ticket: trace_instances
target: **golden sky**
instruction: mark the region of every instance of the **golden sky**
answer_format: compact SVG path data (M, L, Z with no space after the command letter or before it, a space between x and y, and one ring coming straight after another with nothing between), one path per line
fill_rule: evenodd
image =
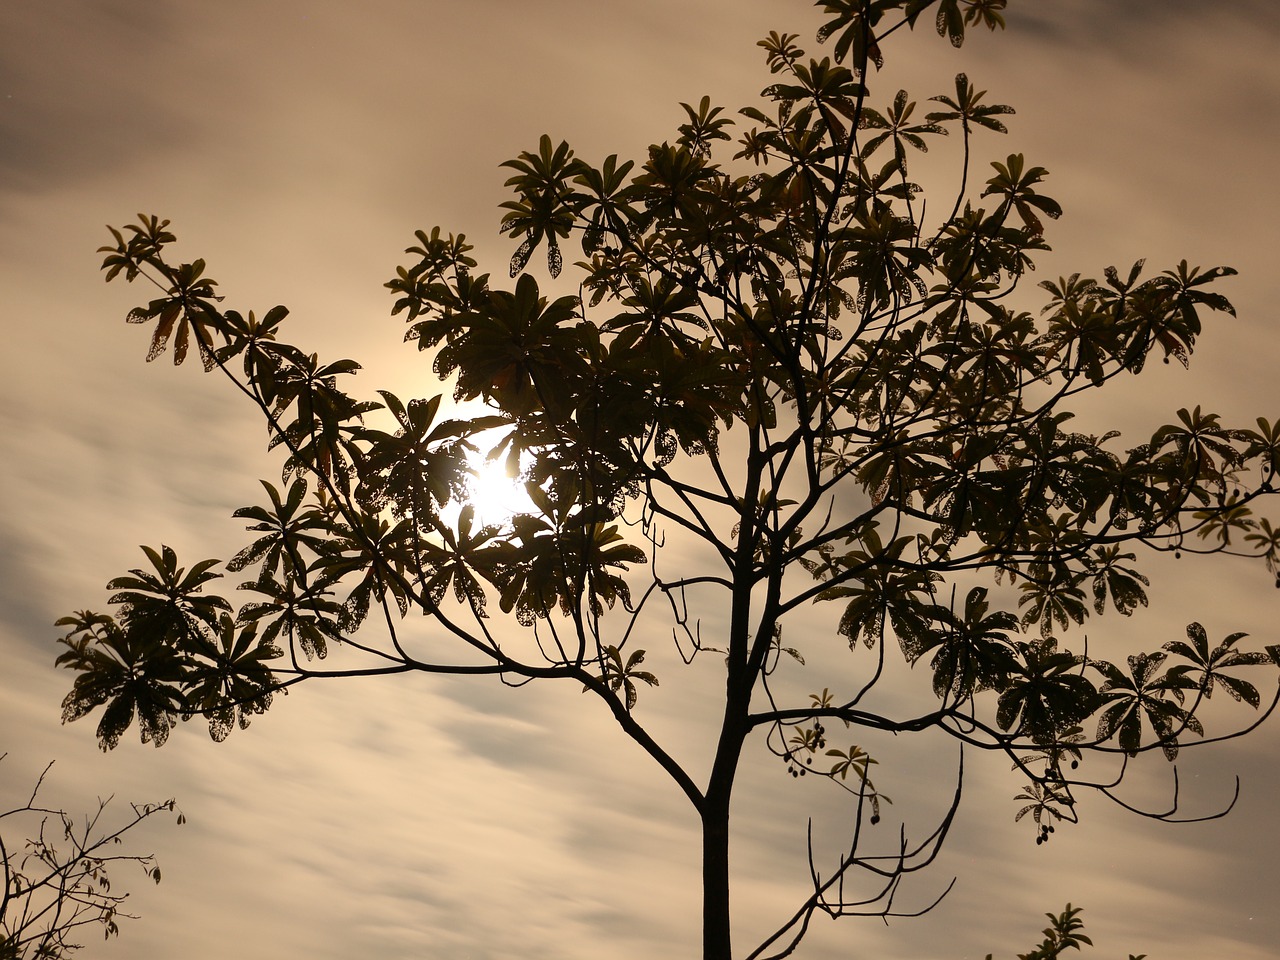
M164 883L124 876L144 917L94 954L101 957L273 960L375 957L505 960L690 957L698 942L697 823L683 799L575 688L508 690L494 683L424 678L306 685L221 746L192 723L159 752L130 739L108 757L97 753L91 720L61 728L58 705L71 680L53 671L55 619L79 607L105 607L104 583L141 560L136 544L170 544L189 562L238 550L242 525L230 512L259 498L258 477L277 477L252 410L196 365L143 364L145 336L122 319L145 291L101 284L94 250L139 210L173 219L183 257L202 256L237 310L289 304L294 338L327 357L360 359L364 393L388 387L406 398L440 391L381 290L418 227L466 232L483 266L501 277L513 244L497 234L504 161L550 133L593 161L675 137L683 101L748 106L770 80L755 42L770 29L795 32L811 54L818 13L801 0L364 0L155 0L0 0L0 307L6 375L0 382L0 754L0 801L23 793L48 759L58 760L45 799L86 810L98 794L140 801L177 795L188 825L155 825L140 841L160 855ZM1146 433L1197 403L1242 426L1280 415L1277 133L1280 128L1280 5L1268 0L1010 0L1009 31L954 49L931 33L886 46L889 68L872 82L872 105L884 106L901 85L919 100L950 91L958 70L1017 110L1008 136L978 142L992 160L1017 151L1052 171L1045 189L1067 209L1039 266L1041 279L1145 258L1158 271L1181 260L1240 269L1228 289L1241 318L1214 318L1190 371L1163 367L1092 405L1085 415ZM1040 848L1012 817L1018 782L998 763L973 763L960 823L936 868L907 889L922 904L958 875L957 889L933 914L918 920L819 923L798 957L934 960L1008 956L1034 945L1045 911L1081 903L1100 957L1148 952L1154 960L1280 959L1280 839L1273 827L1280 790L1280 720L1251 738L1186 756L1182 800L1188 813L1213 811L1242 776L1241 800L1230 818L1186 827L1152 824L1089 798L1082 823ZM841 808L762 760L744 776L735 813L737 906L748 924L778 922L803 894L804 811L833 823ZM1256 564L1161 567L1148 613L1104 627L1133 647L1156 647L1198 619L1214 638L1241 629L1275 644L1280 596ZM951 754L934 746L886 748L876 782L902 806L925 815L947 799L933 772ZM654 726L677 737L707 710L697 693L714 675L698 667L651 695ZM1138 797L1159 805L1167 780L1138 778Z

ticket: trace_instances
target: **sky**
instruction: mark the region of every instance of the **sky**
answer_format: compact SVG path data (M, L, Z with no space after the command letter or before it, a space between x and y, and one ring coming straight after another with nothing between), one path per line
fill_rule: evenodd
M358 358L365 394L381 386L408 397L440 390L382 289L419 227L466 232L482 262L500 276L513 244L497 233L505 161L549 132L592 160L675 137L683 101L751 105L770 78L754 42L771 30L795 32L811 54L819 14L800 0L471 0L270 1L0 0L0 317L6 373L0 384L0 748L0 802L23 795L48 760L56 760L44 798L71 809L176 796L188 823L154 823L132 842L159 855L164 882L124 875L140 919L93 953L103 958L403 958L565 960L694 955L698 941L697 825L684 799L576 690L414 678L307 685L219 746L193 722L159 751L131 739L107 756L96 750L92 721L60 726L58 705L71 680L53 669L58 616L105 604L104 582L139 564L138 543L173 545L188 562L238 550L242 526L229 515L278 472L251 409L196 365L143 364L147 337L122 319L146 292L100 281L96 248L139 210L172 219L185 258L203 257L238 310L288 304L294 336L329 358ZM1006 34L976 36L959 51L927 32L885 48L890 65L871 84L873 106L905 86L917 100L950 91L957 71L1017 110L1009 136L982 143L991 160L1018 151L1052 171L1046 188L1066 209L1039 270L1044 279L1147 257L1156 270L1187 260L1241 270L1227 288L1240 318L1214 318L1189 372L1161 367L1081 412L1084 419L1120 423L1141 435L1197 403L1242 426L1277 415L1279 272L1274 268L1280 193L1273 178L1280 117L1280 7L1270 0L1011 0ZM1080 903L1099 958L1145 952L1158 960L1280 959L1280 838L1273 828L1280 785L1280 721L1247 738L1185 755L1181 798L1188 813L1217 810L1241 775L1241 799L1229 818L1193 825L1159 825L1089 799L1082 824L1038 848L1010 799L1022 784L997 762L974 762L957 828L935 868L909 888L911 903L924 904L957 876L955 891L923 919L818 924L799 957L937 960L1008 956L1035 944L1045 912ZM786 915L803 892L804 815L838 826L839 806L762 758L744 774L735 815L735 895L745 931ZM1116 641L1152 648L1199 619L1215 638L1240 629L1275 644L1280 596L1257 565L1184 561L1159 567L1146 613L1105 626ZM904 808L926 816L946 799L945 749L887 744L877 781ZM713 675L697 667L652 693L653 724L679 741L707 712L698 690ZM1135 799L1165 801L1164 769L1134 780Z

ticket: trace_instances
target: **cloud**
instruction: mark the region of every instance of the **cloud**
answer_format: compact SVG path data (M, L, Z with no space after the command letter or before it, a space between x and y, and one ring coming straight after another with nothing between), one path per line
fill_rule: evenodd
M52 670L54 618L77 606L102 606L102 583L141 560L136 543L173 543L187 561L233 551L242 526L229 511L260 496L255 477L275 478L254 413L211 377L141 361L146 335L121 321L146 288L100 285L93 249L107 238L100 225L152 209L175 220L185 257L205 256L237 309L290 304L292 331L313 350L364 361L363 391L389 384L406 397L437 391L427 359L402 344L382 288L417 226L465 229L498 278L513 245L495 234L503 160L550 132L592 160L673 136L682 101L750 102L769 78L753 42L772 26L799 30L808 51L817 13L767 2L606 4L559 0L513 15L511 3L172 3L142 6L69 0L5 6L0 33L0 271L8 367L0 388L6 442L0 632L4 663L0 718L18 774L59 757L52 784L71 805L100 791L135 800L177 795L191 822L145 836L162 857L164 884L133 883L144 920L106 947L105 957L222 956L573 958L683 956L697 940L697 826L690 804L575 686L510 690L495 682L392 680L308 684L219 747L193 721L161 752L132 743L105 757L92 744L92 720L60 728L57 705L71 678ZM904 85L920 98L948 90L958 69L1018 108L1010 137L984 139L976 171L1012 150L1043 158L1068 209L1042 277L1150 254L1157 270L1185 254L1242 266L1241 318L1206 335L1201 393L1250 413L1270 388L1275 347L1262 322L1274 302L1272 157L1277 6L1126 0L1016 6L1007 36L976 36L958 53L929 34L908 42L872 88L877 103ZM1161 957L1273 957L1277 926L1265 903L1268 849L1274 737L1226 748L1185 787L1188 800L1213 803L1236 768L1251 773L1235 818L1177 831L1090 806L1088 823L1039 849L1010 817L1016 783L1002 762L971 760L966 801L948 852L904 893L904 906L925 903L955 874L961 883L934 915L916 922L819 924L808 956L846 956L851 945L886 960L1020 950L1035 941L1043 911L1082 901L1101 954L1144 950ZM794 781L754 743L735 826L739 911L761 931L788 914L805 888L804 815L838 838L850 812L841 794ZM684 671L660 660L655 632L662 687L642 692L641 715L688 766L705 775L703 729L720 679L714 654ZM1265 636L1271 621L1255 582L1229 576L1200 587L1191 573L1166 576L1161 605L1177 601L1179 614L1105 625L1159 643L1181 631L1183 609ZM886 741L878 784L927 824L950 793L955 745L942 741L904 749ZM1188 379L1164 369L1097 418L1159 419L1185 401ZM861 663L829 629L834 607L796 626L796 643L823 636L833 650L788 681L801 698L826 664L851 673ZM702 622L707 643L723 631L715 606Z
M76 182L118 174L155 147L191 138L199 133L198 119L166 93L180 74L182 54L174 34L175 21L170 7L141 9L93 0L69 0L52 5L13 4L4 10L0 44L0 166L8 185L6 200L15 192L46 194Z

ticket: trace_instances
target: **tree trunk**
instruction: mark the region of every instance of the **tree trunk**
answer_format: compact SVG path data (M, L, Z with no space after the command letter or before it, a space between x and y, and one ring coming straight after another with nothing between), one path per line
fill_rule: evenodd
M728 797L724 796L724 802L712 802L710 796L702 816L703 840L703 904L704 960L732 960L729 893L729 816Z
M731 794L742 750L750 728L747 720L752 692L759 667L752 669L752 595L755 584L754 560L761 537L756 525L755 508L762 484L764 459L759 454L763 439L757 426L752 431L732 568L733 585L726 662L725 707L719 739L701 810L703 837L703 904L704 960L732 960L729 881L729 819Z

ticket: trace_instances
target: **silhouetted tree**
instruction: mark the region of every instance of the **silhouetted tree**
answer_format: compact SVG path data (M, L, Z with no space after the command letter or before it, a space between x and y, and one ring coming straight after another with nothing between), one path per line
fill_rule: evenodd
M42 772L24 804L0 813L0 868L3 872L0 894L0 960L61 960L84 946L73 941L85 927L101 926L105 937L118 935L118 919L134 917L122 909L129 894L113 890L108 871L125 862L139 865L151 880L158 884L162 876L153 856L120 853L118 846L125 835L156 813L176 811L173 799L157 804L130 804L130 815L117 825L107 825L104 820L110 800L99 800L96 810L79 821L63 810L44 806L37 798L51 765Z
M1083 910L1068 903L1061 914L1046 914L1051 924L1043 930L1043 938L1040 944L1030 952L1018 955L1018 960L1055 960L1071 949L1082 951L1083 945L1092 946L1092 940L1083 933L1084 925L1079 915ZM1129 954L1129 960L1145 960L1146 954L1137 955ZM987 954L986 960L992 960L992 954Z
M1259 709L1264 697L1239 671L1280 661L1280 647L1243 650L1238 632L1218 641L1193 622L1186 639L1137 646L1113 662L1078 652L1079 626L1106 611L1126 616L1147 603L1144 559L1161 552L1249 553L1275 572L1280 532L1252 512L1280 465L1280 429L1265 419L1243 430L1198 407L1136 442L1071 427L1075 398L1141 373L1152 358L1188 363L1206 313L1233 309L1216 287L1231 268L1107 269L1100 281L1076 274L1025 288L1059 204L1043 192L1047 170L1012 152L980 174L971 157L1011 112L962 75L924 107L904 91L872 101L869 85L893 30L928 19L956 46L972 26L1003 27L1004 0L832 0L818 35L832 55L813 60L788 33L760 41L771 77L759 103L731 116L704 96L673 135L640 159L588 163L549 137L511 161L501 229L517 242L508 285L477 269L464 236L424 230L388 285L413 340L460 401L483 401L491 411L473 419L444 418L441 397L360 399L349 391L357 362L324 360L285 339L287 309L227 310L202 260L172 260L169 221L147 216L112 235L105 276L149 281L160 293L126 319L152 328L147 360L195 353L261 410L284 471L261 505L240 508L251 537L227 565L257 597L239 608L211 589L222 575L214 559L183 567L171 548L146 549L149 566L109 582L115 613L71 616L60 662L78 672L63 718L102 711L97 737L109 749L136 719L143 740L163 744L179 718L207 717L215 740L270 707L273 693L311 678L420 672L498 677L509 683L557 679L583 686L686 796L702 830L705 960L730 959L729 811L748 740L799 775L822 776L850 793L852 834L841 853L811 852L813 882L767 939L736 956L788 956L816 914L894 914L899 882L934 859L962 799L964 747L1005 753L1023 785L1021 808L1042 843L1062 821L1074 822L1082 789L1113 795L1131 757L1207 741L1200 708L1217 691ZM885 802L866 747L883 733L949 736L960 749L947 813L924 831L876 832ZM711 655L725 670L709 768L684 766L645 726L640 694L678 664ZM504 522L480 522L467 490L479 453L522 478L532 505ZM945 135L957 144L958 187L925 203L912 158ZM923 700L892 714L872 692L896 671L895 656L927 674ZM581 250L579 284L540 284L529 267L540 250L554 280L570 247ZM806 655L847 646L847 664L805 680ZM828 633L787 628L822 603L842 611ZM664 544L700 544L707 563L675 571ZM654 666L656 626L675 640ZM711 637L699 627L709 611L728 624Z

